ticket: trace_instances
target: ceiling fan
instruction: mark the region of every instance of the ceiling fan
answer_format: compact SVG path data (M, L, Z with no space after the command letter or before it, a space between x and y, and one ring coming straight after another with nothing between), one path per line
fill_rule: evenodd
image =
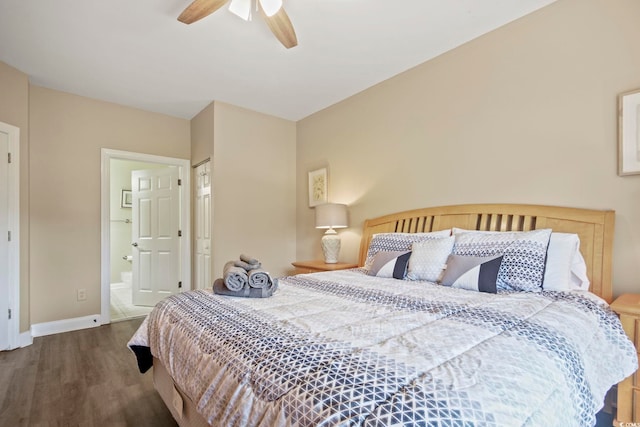
M288 49L297 45L297 38L294 29L290 20L282 5L282 0L231 0L229 7L230 11L245 20L250 20L252 8L255 1L255 9L260 11L270 29L277 39ZM229 2L229 0L195 0L179 15L178 20L186 24L190 24L199 20L211 14Z

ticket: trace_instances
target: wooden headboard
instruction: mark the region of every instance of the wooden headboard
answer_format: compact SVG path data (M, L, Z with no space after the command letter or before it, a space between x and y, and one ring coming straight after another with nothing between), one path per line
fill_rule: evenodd
M496 231L525 231L550 227L555 232L578 233L580 240L580 249L587 266L587 272L591 282L590 291L611 303L612 297L612 250L615 214L614 210L597 210L536 205L510 204L468 204L426 208L391 214L365 221L359 255L359 265L364 265L369 244L373 235L377 233L396 232L412 233L436 231L455 227L473 230Z

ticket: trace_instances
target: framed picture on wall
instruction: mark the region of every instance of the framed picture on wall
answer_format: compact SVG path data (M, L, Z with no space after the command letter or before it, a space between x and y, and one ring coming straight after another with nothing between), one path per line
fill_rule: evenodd
M327 181L327 168L322 168L308 172L309 200L309 207L313 207L322 204L327 203L328 199L327 194L327 190L328 186Z
M621 94L618 98L619 113L618 120L618 175L622 176L640 174L640 89Z
M123 189L121 191L121 207L124 208L131 208L132 206L132 194L131 190L127 190Z

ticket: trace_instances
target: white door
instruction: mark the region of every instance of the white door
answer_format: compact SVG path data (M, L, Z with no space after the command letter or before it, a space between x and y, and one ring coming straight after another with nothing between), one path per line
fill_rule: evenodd
M133 258L132 297L134 305L152 306L168 296L179 292L181 284L180 279L180 211L179 207L180 193L178 178L178 167L168 167L159 169L132 171L132 212L133 216L132 233Z
M211 275L211 187L210 161L208 161L195 169L196 192L195 211L195 228L196 248L195 271L196 289L202 289L212 286Z
M9 294L10 290L9 285L9 253L8 248L9 220L8 209L9 193L8 184L9 180L8 169L8 162L9 142L8 135L0 130L0 231L2 234L0 236L0 350L4 350L9 348Z
M0 122L0 350L12 349L19 347L19 315L20 293L20 252L19 193L19 128L5 123Z

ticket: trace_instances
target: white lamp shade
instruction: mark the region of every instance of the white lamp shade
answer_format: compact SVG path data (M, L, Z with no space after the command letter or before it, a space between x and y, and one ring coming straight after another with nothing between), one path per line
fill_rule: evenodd
M262 8L266 15L270 17L277 13L281 8L283 4L282 0L260 0L260 4Z
M247 21L251 18L251 6L252 0L232 0L229 6L229 11L230 11L241 18Z
M315 207L315 212L316 228L321 229L342 228L346 228L348 225L348 221L347 206L344 204L327 203Z

